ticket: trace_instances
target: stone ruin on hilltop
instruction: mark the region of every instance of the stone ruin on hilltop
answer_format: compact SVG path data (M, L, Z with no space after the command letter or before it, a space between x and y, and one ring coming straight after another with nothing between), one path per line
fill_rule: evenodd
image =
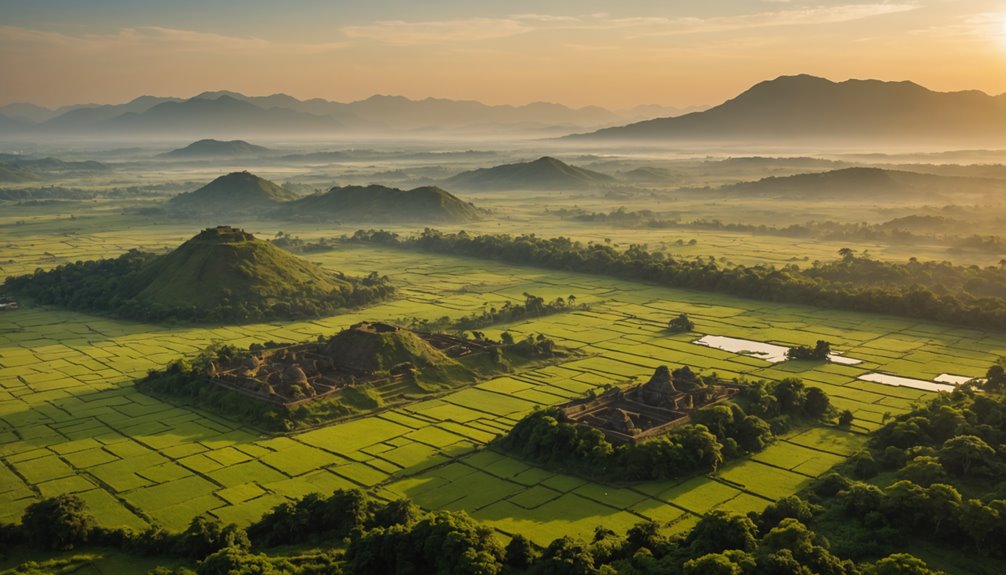
M323 398L350 386L371 383L393 382L409 376L418 367L413 358L406 358L379 371L364 369L352 362L336 359L347 355L333 346L337 336L328 340L284 346L253 346L249 353L229 359L213 359L207 367L206 374L212 382L257 399L292 407ZM497 345L490 342L465 339L448 335L419 332L384 323L372 322L361 322L340 333L358 338L387 335L417 339L448 358L455 359L486 351Z

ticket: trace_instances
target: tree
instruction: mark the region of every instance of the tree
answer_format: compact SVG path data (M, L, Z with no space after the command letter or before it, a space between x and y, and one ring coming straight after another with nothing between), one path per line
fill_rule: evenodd
M279 575L283 573L289 573L293 565L283 561L279 569L263 554L250 554L245 550L234 547L227 547L208 556L200 563L196 570L196 575Z
M995 450L979 437L972 435L960 435L945 442L939 453L939 461L950 471L964 475L968 475L974 468L987 466L995 455Z
M982 387L987 391L995 393L1001 393L1006 391L1006 368L1002 359L988 369L986 375L986 380Z
M801 345L789 348L786 353L787 360L828 361L831 352L830 343L824 340L818 340L813 348L805 345Z
M692 557L698 557L711 553L719 553L733 549L749 552L754 550L757 545L757 527L751 519L745 516L723 511L713 511L702 518L689 534L685 541L689 547Z
M897 553L889 556L876 562L873 571L873 575L942 575L942 572L935 571L931 570L925 562L915 556L905 553Z
M809 387L806 391L803 408L806 415L813 418L818 419L822 418L825 414L829 412L831 406L829 397L823 390L817 387Z
M789 495L769 505L761 514L759 518L763 529L776 526L783 520L789 518L795 519L803 523L808 523L821 508L811 504L805 500L796 495Z
M995 508L986 505L976 499L971 499L964 503L960 508L958 519L961 529L974 543L977 549L981 552L986 548L986 542L995 530L1000 519L1000 514Z
M537 563L535 571L540 575L594 575L598 573L594 563L594 557L582 541L566 536L555 540L548 546Z
M727 555L720 553L710 553L684 563L682 573L685 575L742 575L743 571L742 566L734 562Z
M538 554L530 540L523 535L518 533L512 537L510 541L504 549L504 563L509 567L522 570L531 566L536 559Z
M933 526L935 532L939 533L944 524L955 519L958 515L963 500L957 489L950 485L938 483L930 486L926 492L927 500L925 506L928 520Z
M901 479L908 480L925 487L929 487L935 483L941 483L946 481L947 475L943 466L936 457L928 456L917 456L910 462L897 471L897 476Z
M686 313L682 313L669 321L667 327L669 332L676 333L689 332L693 330L695 326Z
M181 535L179 541L179 550L182 554L197 559L205 557L222 549L230 547L246 550L251 546L246 532L233 523L224 526L220 520L206 515L201 515L194 518L187 529Z
M852 411L848 409L845 409L840 412L838 420L838 424L843 427L850 427L854 419L854 415Z
M85 543L96 524L92 515L87 512L85 504L80 497L70 494L63 494L34 503L27 507L22 517L22 528L29 541L37 545L53 549L70 549L75 545Z

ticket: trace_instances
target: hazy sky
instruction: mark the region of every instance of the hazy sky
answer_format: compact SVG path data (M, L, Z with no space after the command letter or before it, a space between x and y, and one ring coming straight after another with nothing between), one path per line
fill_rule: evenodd
M1006 92L1006 2L986 0L903 0L850 2L787 0L545 0L369 0L362 2L323 0L0 0L0 103L30 101L49 106L83 102L118 103L140 95L190 96L205 90L229 89L255 96L283 92L302 98L319 97L347 102L374 94L476 99L491 103L521 103L543 100L578 106L592 104L619 108L651 103L676 106L719 103L758 81L785 74L809 73L839 80L850 78L908 79L938 90L977 89L996 94Z

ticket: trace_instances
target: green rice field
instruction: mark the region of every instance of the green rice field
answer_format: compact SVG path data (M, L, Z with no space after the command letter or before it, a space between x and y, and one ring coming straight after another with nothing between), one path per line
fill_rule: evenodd
M203 512L244 526L280 502L316 491L363 486L386 498L409 497L425 509L463 510L505 533L525 533L540 545L566 534L589 536L598 524L621 532L645 518L659 521L673 531L684 531L709 510L753 511L798 490L855 451L888 414L902 413L928 393L857 380L872 371L929 380L942 373L977 377L1006 350L1006 336L904 319L760 302L604 278L361 246L306 256L329 268L353 274L375 271L388 274L399 289L395 299L321 320L217 327L148 325L60 310L29 307L0 315L0 521L16 521L25 507L41 498L63 493L79 493L102 525L141 528L154 523L178 531ZM548 299L573 294L591 309L486 330L493 337L505 328L518 335L542 333L585 354L564 364L509 374L439 397L354 420L284 436L270 436L211 414L157 400L133 390L132 379L217 341L242 346L261 341L292 342L329 334L362 320L454 317L509 300L521 300L525 291ZM825 426L797 431L750 458L730 463L713 476L677 481L607 485L551 472L485 448L486 443L536 407L562 403L600 386L645 378L660 364L685 365L719 376L774 379L795 376L827 391L836 407L856 414L851 431ZM63 237L42 220L25 227L4 226L3 274L21 273L67 261L113 255L140 245L150 249L172 247L195 230L177 227L127 228L110 215L107 228ZM863 361L857 366L795 362L777 364L690 343L708 333L790 346L827 339L838 353ZM685 311L697 325L694 333L669 335L663 329L668 319Z

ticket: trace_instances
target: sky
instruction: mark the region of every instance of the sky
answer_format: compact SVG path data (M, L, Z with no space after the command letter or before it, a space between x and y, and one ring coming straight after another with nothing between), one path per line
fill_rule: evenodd
M255 96L283 92L296 97L351 101L377 94L478 100L491 104L522 104L535 101L624 109L647 103L681 107L722 103L757 82L783 75L807 73L838 81L850 78L910 80L939 91L977 89L993 94L1006 93L1006 2L986 0L805 1L801 0L537 0L368 0L364 2L323 0L0 0L0 104L25 101L51 107L82 103L121 103L141 95L188 97L207 90L232 90Z

